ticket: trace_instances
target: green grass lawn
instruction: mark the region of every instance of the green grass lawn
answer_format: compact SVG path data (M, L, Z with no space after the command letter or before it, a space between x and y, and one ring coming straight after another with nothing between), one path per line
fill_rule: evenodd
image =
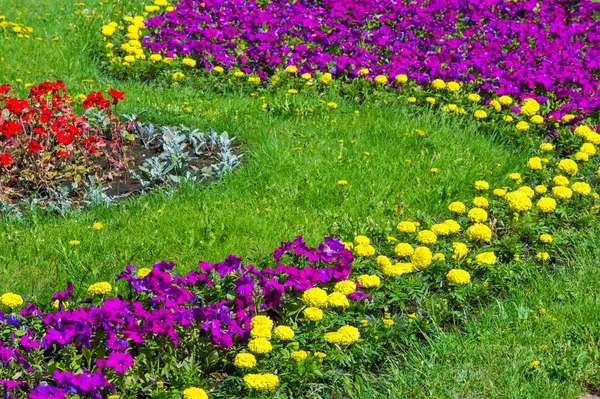
M33 27L32 40L0 40L0 78L25 90L21 83L61 79L76 93L113 87L127 92L120 112L131 113L146 110L145 119L160 123L181 123L203 129L211 127L239 138L245 158L242 166L221 181L201 186L187 186L130 200L110 208L96 208L74 213L65 218L36 214L24 223L4 220L0 227L0 291L12 291L43 300L71 279L81 291L94 281L111 280L129 263L145 267L159 260L175 261L183 271L194 267L199 259L218 261L231 253L262 263L276 245L301 233L311 243L340 230L366 234L376 224L394 227L399 220L411 217L426 223L446 218L444 211L449 201L469 199L468 190L476 179L486 178L494 188L509 182L507 174L525 165L529 151L504 142L501 135L481 131L475 122L423 108L415 109L382 96L360 106L333 94L323 100L338 102L338 109L319 108L319 98L300 93L298 100L315 105L316 113L304 116L263 112L258 97L245 93L215 94L201 88L158 87L135 81L119 82L104 74L90 55L101 23L112 19L86 19L72 13L78 8L69 3L27 0L0 5L0 13ZM352 397L547 398L578 397L583 383L598 387L598 299L594 293L600 279L595 244L600 237L599 231L574 237L569 259L551 273L541 271L491 305L482 306L470 322L460 328L441 330L427 342L412 347L404 359L391 359L373 376L341 376L330 397ZM86 2L88 9L98 6L98 14L113 8L95 0ZM98 232L90 227L98 220L106 227ZM284 101L286 93L272 93L276 101ZM528 366L534 359L542 362L535 371ZM69 240L80 240L81 246L69 246ZM344 188L336 183L341 178L349 182Z

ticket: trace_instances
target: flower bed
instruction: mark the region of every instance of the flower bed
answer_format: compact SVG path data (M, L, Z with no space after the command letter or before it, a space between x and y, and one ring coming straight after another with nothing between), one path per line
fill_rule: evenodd
M129 266L116 278L120 283L99 282L88 287L88 299L75 298L73 284L52 296L54 311L42 311L13 292L0 296L0 303L11 313L3 316L2 348L4 367L0 372L0 383L15 397L41 398L46 397L129 397L141 394L148 397L195 398L234 397L292 392L302 394L311 382L327 383L337 372L351 372L380 363L386 355L402 353L406 346L404 338L428 329L431 319L438 324L461 322L465 307L494 297L506 287L507 281L521 279L527 269L550 266L560 257L571 228L581 229L597 217L599 206L597 157L593 131L584 125L554 142L540 141L538 152L522 170L510 174L511 186L492 188L485 180L474 182L472 203L450 202L441 221L425 225L413 220L399 220L395 230L373 230L369 236L351 236L349 243L328 237L315 248L308 246L301 237L283 244L273 252L273 262L256 267L231 254L222 263L199 262L198 267L183 275L176 274L173 263L157 262L152 269ZM48 310L48 302L39 305Z
M599 58L597 24L600 8L598 2L586 1L573 4L556 0L543 2L529 1L508 2L495 0L474 3L457 1L392 3L374 0L357 2L271 1L266 4L260 1L183 0L171 6L167 1L157 0L154 5L147 6L145 15L158 13L144 20L144 16L127 16L122 25L114 21L102 27L102 33L109 39L107 56L113 64L137 73L143 68L147 77L155 74L167 64L185 70L199 68L211 71L250 74L258 82L265 81L278 70L291 67L296 74L327 74L326 80L339 76L370 78L383 85L391 81L396 85L410 78L424 87L437 78L467 84L488 97L507 95L520 99L533 97L542 102L548 102L552 111L559 107L562 114L572 111L585 114L600 108L598 62ZM182 80L186 73L178 71L170 77L175 80Z

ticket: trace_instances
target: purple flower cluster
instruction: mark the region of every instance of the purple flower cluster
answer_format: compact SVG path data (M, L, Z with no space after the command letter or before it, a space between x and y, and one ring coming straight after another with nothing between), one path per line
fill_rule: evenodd
M482 0L478 1L444 0L436 1L418 0L409 2L378 0L301 0L293 2L278 0L266 2L258 0L179 0L174 11L161 13L145 21L151 33L141 40L152 51L170 56L177 54L195 57L209 70L215 66L237 67L246 72L258 72L264 79L277 68L295 64L301 73L318 71L356 77L360 68L369 68L369 76L406 74L420 84L426 84L437 78L467 82L475 81L479 89L522 98L536 93L560 101L563 111L578 109L585 113L600 107L599 83L600 55L600 3L592 1L539 0Z
M0 341L0 358L5 368L10 368L22 375L22 381L0 380L5 389L29 389L29 398L63 398L67 395L95 398L119 388L115 383L130 368L136 366L136 356L151 344L167 345L175 351L182 347L181 358L189 356L184 349L188 344L202 340L213 345L215 350L224 349L246 342L249 337L251 319L259 311L273 311L273 317L286 300L286 296L300 293L319 283L346 279L352 270L353 254L337 239L327 238L315 248L308 247L300 235L295 240L283 243L274 253L275 267L260 269L242 263L242 259L231 254L221 263L199 262L198 268L181 275L174 274L175 263L157 262L148 274L134 273L135 266L129 264L116 280L127 280L130 289L128 296L104 298L100 300L92 298L73 304L73 285L69 282L65 291L57 292L52 298L58 306L58 310L44 313L31 304L22 309L19 315L1 315L0 320L13 328L10 343ZM40 365L31 363L40 356L57 364L75 354L85 353L94 356L71 371L47 370L43 381L34 385L31 380L39 381ZM294 265L279 263L284 259L291 261ZM355 299L361 299L366 295L358 293ZM226 294L235 291L235 297Z

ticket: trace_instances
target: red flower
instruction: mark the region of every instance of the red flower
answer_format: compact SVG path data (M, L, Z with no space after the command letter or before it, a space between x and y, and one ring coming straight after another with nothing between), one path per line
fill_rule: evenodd
M27 148L28 148L29 151L35 153L39 152L42 148L41 144L35 140L31 140Z
M64 157L68 157L72 156L72 154L62 149L61 149L57 151L56 156L57 157L59 158Z
M124 96L125 92L118 91L114 89L112 89L108 94L116 100L124 100Z
M12 163L12 159L11 154L0 154L0 164L4 165L5 166L10 166Z
M13 135L18 134L21 132L22 128L21 124L17 121L13 121L9 120L0 125L0 132L9 137Z

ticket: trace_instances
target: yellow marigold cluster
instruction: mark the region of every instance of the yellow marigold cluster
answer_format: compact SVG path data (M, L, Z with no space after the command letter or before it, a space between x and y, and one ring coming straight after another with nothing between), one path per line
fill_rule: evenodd
M354 243L354 245L369 244L370 244L370 239L367 237L363 235L358 235L360 236L356 236L353 241Z
M540 151L545 152L550 152L554 150L555 146L551 143L545 142L547 143L541 143L539 147Z
M441 90L446 88L446 83L441 79L436 79L432 81L432 87L434 87L436 89Z
M468 247L463 243L458 242L454 242L452 243L453 249L453 254L452 258L455 260L461 260L466 258L468 254Z
M99 283L92 284L88 289L89 294L92 296L105 295L111 292L112 290L112 286L107 282L97 282Z
M567 187L561 186L557 186L552 188L552 192L553 196L559 199L569 199L571 198L573 193L571 189Z
M552 235L548 234L541 234L539 238L541 242L546 243L552 243L553 239Z
M553 178L553 183L557 186L568 186L570 183L568 178L567 177L560 175L558 175Z
M277 338L282 341L289 341L293 339L295 335L293 329L288 326L279 326L275 328L274 333Z
M511 105L513 101L512 98L506 95L502 95L498 100L502 105Z
M540 157L533 157L528 160L527 167L531 170L539 170L543 169L543 166L542 161Z
M386 276L391 277L395 277L415 272L415 269L412 263L397 263L393 265L391 263L382 267L382 273Z
M501 110L501 106L500 102L496 100L491 100L493 101L490 101L489 105L494 108L496 112L500 112Z
M240 353L236 355L234 362L234 366L241 369L244 368L250 368L255 367L257 363L256 359L254 355L249 353Z
M468 228L466 232L467 238L472 241L477 241L490 242L492 237L492 231L486 224L476 223Z
M307 320L314 321L318 321L322 319L323 317L323 311L320 309L316 307L307 307L303 312L304 316Z
M462 214L466 212L466 207L464 203L457 201L455 202L453 202L448 205L448 208L450 212L458 214Z
M421 230L417 235L417 241L422 244L427 245L431 245L436 243L437 241L437 237L435 233L433 231L429 230Z
M414 223L409 221L401 221L397 226L397 228L400 232L405 233L413 233L416 231L416 227Z
M143 278L150 274L152 270L148 268L140 268L137 273L138 277Z
M375 83L380 84L386 84L388 80L388 78L384 75L379 75L374 78Z
M274 324L273 320L270 317L262 315L257 315L259 316L254 316L251 321L251 327L252 329L262 327L267 328L270 330L273 328Z
M547 252L538 252L536 255L536 257L538 260L545 261L549 259L550 257L549 253Z
M4 293L0 298L0 303L5 306L10 308L13 309L20 306L24 303L23 299L20 295L12 293Z
M244 376L244 382L247 388L256 390L261 391L269 391L275 389L279 384L279 377L275 375L270 373L264 374L248 374Z
M345 280L339 282L335 284L334 290L344 295L348 295L356 291L356 283L350 280Z
M458 233L461 229L460 224L454 220L450 219L446 220L445 220L443 224L444 224L448 227L450 234L454 234Z
M535 208L544 213L551 213L555 211L556 207L556 202L557 201L552 198L548 197L542 197L537 203Z
M581 195L589 195L591 192L591 187L588 183L582 182L576 182L572 184L571 188L574 193Z
M250 340L248 343L248 348L251 352L259 354L264 354L268 353L272 351L272 346L268 339L261 337Z
M481 96L480 95L475 93L472 93L468 95L467 99L472 102L479 102L481 100Z
M536 193L541 194L545 194L547 191L547 187L543 185L536 185L534 189Z
M504 198L508 201L510 209L514 212L521 212L528 211L532 206L531 200L524 192L520 191L514 191L506 194Z
M481 265L482 264L492 265L496 263L497 262L497 258L494 252L484 252L479 254L478 254L475 259L477 263Z
M366 288L374 288L378 287L381 283L379 276L375 275L362 275L357 278L358 283L361 287Z
M383 319L383 323L385 328L390 328L395 324L394 320L390 319Z
M344 308L348 308L350 305L347 296L341 293L336 291L328 295L327 301L327 305L328 307L337 308L339 307Z
M191 387L186 389L183 391L183 398L186 399L208 399L208 397L207 393L203 389L195 387Z
M516 124L516 129L519 131L525 131L529 130L530 127L528 123L524 121L521 121Z
M307 290L303 293L303 303L308 306L313 307L319 308L323 308L327 306L327 295L326 291L318 287L314 287Z
M537 114L540 109L540 105L535 99L529 98L527 98L523 100L523 101L520 108L520 112L522 115L530 117L536 114Z
M301 361L305 360L308 356L308 352L307 352L303 350L299 350L297 351L293 351L290 356L293 360L297 361Z
M574 176L578 171L578 166L576 162L571 159L563 159L559 161L558 166L559 170L563 173L567 175Z
M324 338L326 342L346 346L350 345L356 342L360 337L360 333L357 327L349 326L344 326L339 328L336 332L330 332L325 334Z
M488 216L487 212L483 209L479 208L474 208L470 210L469 211L467 215L467 216L471 222L480 223L486 221Z
M354 247L354 250L357 255L362 257L366 257L371 256L375 254L375 249L372 245L368 244L359 244Z
M297 67L292 65L290 65L285 68L285 72L290 73L297 73L298 71Z
M472 202L475 207L487 209L489 207L489 203L487 199L484 197L475 197Z
M427 268L431 264L432 260L432 253L429 248L424 246L421 246L416 248L411 258L411 262L413 266L421 270Z
M436 224L432 225L431 230L436 236L445 236L450 234L450 228L447 224L443 223L438 223L440 224Z
M498 189L494 189L493 192L494 196L500 197L504 197L506 195L507 191L508 190L504 189L496 188Z
M529 198L531 199L535 196L535 192L534 191L531 187L526 186L522 186L518 188L517 191L522 192Z
M466 271L461 269L452 269L447 273L446 277L448 281L452 284L459 285L465 285L469 283L471 278L469 272Z
M404 74L398 74L397 76L396 74L395 80L399 83L406 83L408 80L408 76Z
M250 334L252 338L260 338L271 339L272 334L271 330L268 326L264 326L260 325L262 326L257 326L251 329Z
M474 117L477 119L483 119L487 118L488 115L487 114L484 110L476 110L474 113Z
M395 246L394 252L395 252L397 256L402 257L406 257L410 256L414 253L414 249L410 244L406 243L400 243Z
M474 185L475 189L479 190L480 191L484 191L489 189L489 184L488 182L483 180L478 180L480 181L476 181Z

